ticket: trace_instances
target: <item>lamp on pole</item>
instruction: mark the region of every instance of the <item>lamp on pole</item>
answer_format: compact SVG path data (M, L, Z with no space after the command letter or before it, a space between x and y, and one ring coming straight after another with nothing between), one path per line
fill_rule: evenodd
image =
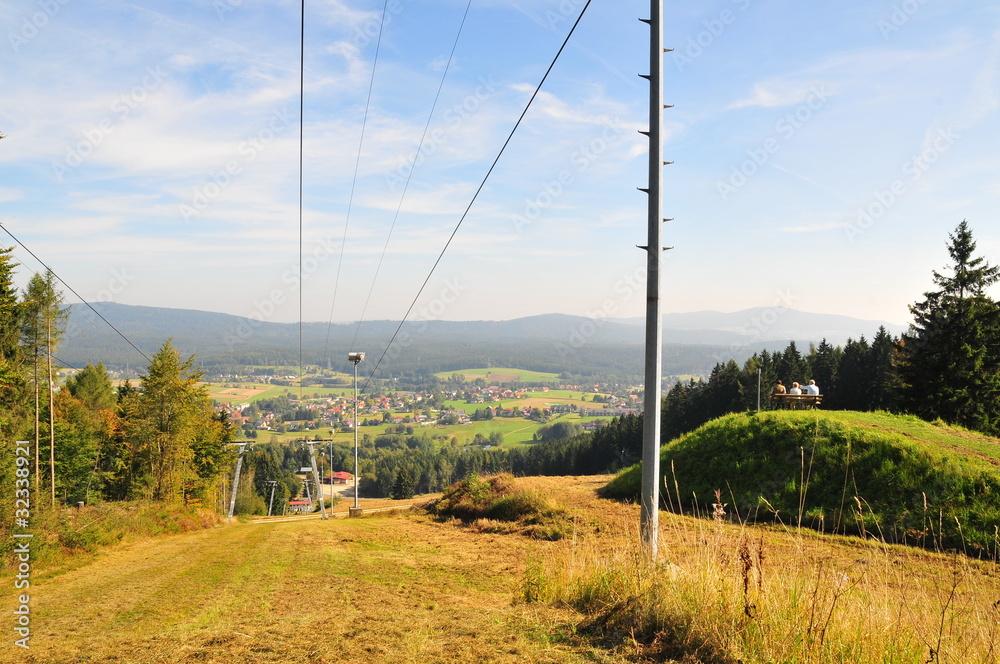
M354 450L354 505L350 512L350 516L360 516L361 512L359 505L358 461L358 364L365 359L365 352L348 352L348 359L354 366L354 437L355 441Z

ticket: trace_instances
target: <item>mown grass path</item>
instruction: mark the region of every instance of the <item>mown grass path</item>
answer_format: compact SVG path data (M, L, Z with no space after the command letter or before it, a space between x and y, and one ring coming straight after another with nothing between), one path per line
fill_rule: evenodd
M30 662L393 662L617 662L622 660L573 638L574 615L555 609L517 602L526 560L547 544L516 535L477 534L417 514L356 519L313 520L270 524L239 524L116 547L75 568L44 573L32 585L32 638L29 652L3 643L3 661Z

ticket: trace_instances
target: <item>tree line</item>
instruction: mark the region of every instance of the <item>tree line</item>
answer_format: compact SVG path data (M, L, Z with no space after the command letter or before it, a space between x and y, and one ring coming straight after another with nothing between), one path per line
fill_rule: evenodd
M35 275L22 294L14 287L14 261L8 248L0 252L0 486L14 486L15 478L30 474L34 504L142 498L164 501L213 502L221 497L235 457L226 447L234 435L225 415L215 414L192 358L184 360L168 340L154 356L140 382L113 388L103 365L85 367L57 390L51 367L63 330L65 309L51 273ZM933 272L934 288L910 308L915 320L908 332L897 338L880 328L869 341L864 337L836 347L824 341L802 353L793 341L781 351L758 351L741 366L732 361L717 364L706 381L677 382L661 403L665 442L725 413L771 406L767 396L773 383L814 380L821 386L824 408L902 412L944 421L995 435L1000 434L1000 306L986 291L1000 279L1000 269L975 256L976 243L965 220L949 236L948 251L953 263L945 273ZM550 425L534 444L516 448L501 447L499 437L484 437L465 447L413 435L406 429L364 439L360 451L361 495L407 498L417 493L437 492L472 473L511 472L518 475L602 474L635 463L641 455L642 416L625 416L594 433L584 434L572 426ZM237 502L245 511L264 512L265 501L285 502L301 488L294 471L309 464L306 446L267 445L249 452ZM338 443L326 464L328 470L353 469L353 449ZM29 472L15 465L15 440L33 440ZM4 509L0 522L7 526L14 509ZM4 501L13 502L14 491L4 491Z
M909 308L914 320L908 332L896 338L881 327L871 339L848 340L844 347L834 347L824 341L803 354L792 341L782 352L757 352L740 367L733 361L717 364L706 381L677 382L664 398L662 434L667 441L712 419L728 413L756 409L773 407L767 396L778 379L786 385L815 379L823 394L822 408L865 411L881 410L913 414L930 421L938 419L992 435L1000 435L1000 306L987 292L1000 278L1000 267L990 265L981 257L975 256L976 245L970 225L963 220L950 235L947 247L951 263L946 273L933 272L934 289Z
M105 500L146 499L169 502L209 502L218 498L220 475L228 470L232 458L225 445L233 436L225 417L217 416L192 357L184 361L168 340L151 359L146 373L137 384L126 383L115 389L103 364L85 366L58 386L57 354L66 329L67 311L52 271L33 275L22 293L15 286L16 263L11 248L0 248L0 487L4 487L2 525L12 525L14 500L26 501L28 513L53 506ZM30 454L15 454L16 441L27 441Z
M1000 306L987 292L1000 278L1000 268L975 255L976 245L969 223L962 221L950 235L947 249L952 262L945 273L933 272L934 288L909 308L915 319L907 333L895 338L882 327L870 338L849 339L842 348L823 341L803 353L792 341L781 351L758 351L740 367L734 360L717 364L706 381L677 382L663 399L661 411L663 443L727 413L774 407L768 398L772 386L779 380L788 385L815 379L823 394L822 408L829 409L909 413L930 421L940 420L992 435L1000 435ZM456 473L508 471L517 474L583 474L609 472L637 461L641 455L642 416L618 417L611 425L589 435L567 430L567 437L517 449L468 449L414 454L401 452L376 460L366 485L373 495L391 495L393 487L434 491L444 480L463 476Z

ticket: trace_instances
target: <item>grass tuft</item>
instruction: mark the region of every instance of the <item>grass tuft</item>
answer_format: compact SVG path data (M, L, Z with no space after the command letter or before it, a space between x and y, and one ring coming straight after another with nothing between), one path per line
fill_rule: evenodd
M536 539L557 540L567 535L566 510L540 492L518 487L512 475L505 473L485 477L474 474L448 488L440 499L430 506L429 511L439 517L460 519L480 532L521 532Z

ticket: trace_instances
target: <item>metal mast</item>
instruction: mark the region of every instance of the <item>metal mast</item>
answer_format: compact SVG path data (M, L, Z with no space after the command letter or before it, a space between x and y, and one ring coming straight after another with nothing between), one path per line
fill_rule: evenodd
M320 504L322 519L325 520L328 518L325 508L325 500L323 487L318 472L314 445L319 444L318 442L307 442L310 455L311 469L315 485L317 489L318 497Z
M244 453L247 446L251 443L229 443L239 446L237 463L236 464L233 484L228 516L228 520L231 522L233 518L235 505L240 477Z
M661 193L662 177L662 143L661 132L663 112L663 43L662 0L651 0L650 20L642 19L650 28L650 75L644 76L650 83L649 106L649 185L645 190L648 195L648 242L645 248L647 253L647 285L643 435L641 499L641 538L652 561L656 559L658 545L658 526L662 376L662 321L660 298L662 255L664 250L661 239L662 209Z
M348 359L354 366L354 434L355 444L354 453L355 457L354 488L354 506L349 511L350 516L361 516L362 512L359 503L359 492L358 475L359 471L358 460L358 363L365 360L365 352L349 352Z

